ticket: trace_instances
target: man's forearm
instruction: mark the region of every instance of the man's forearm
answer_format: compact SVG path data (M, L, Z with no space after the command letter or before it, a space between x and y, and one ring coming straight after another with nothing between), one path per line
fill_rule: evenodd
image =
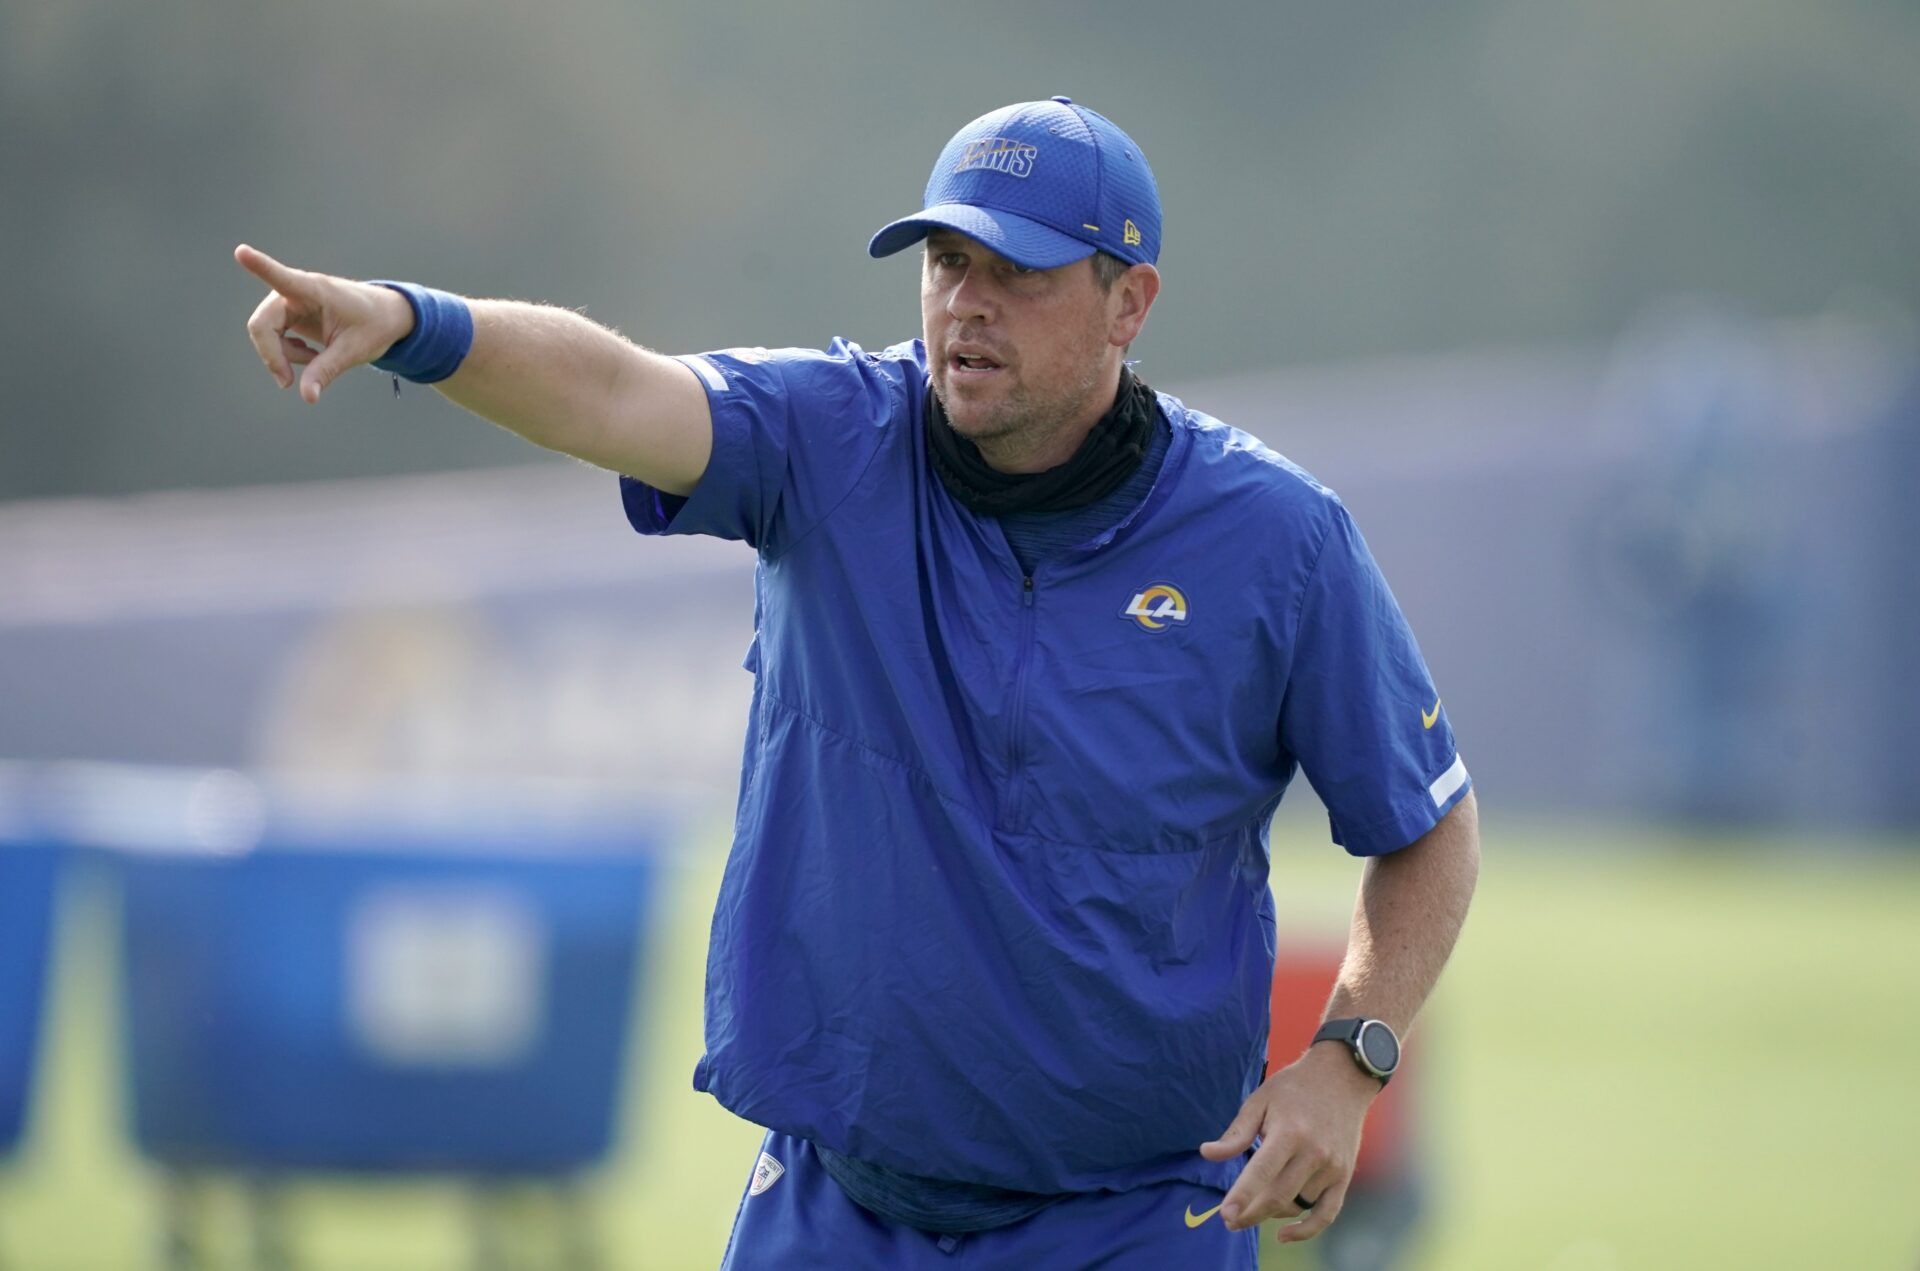
M616 333L569 310L506 300L471 300L475 331L472 348L457 373L435 385L452 401L538 444L643 480L670 493L687 494L705 470L711 451L711 422L705 395L694 372L678 361L641 349Z
M1236 1231L1273 1215L1294 1216L1310 1210L1302 1224L1282 1231L1281 1240L1311 1238L1339 1215L1358 1155L1366 1109L1382 1089L1378 1080L1355 1063L1348 1048L1330 1042L1307 1046L1304 1056L1275 1070L1245 1102L1222 1136L1199 1147L1205 1158L1222 1162L1255 1147L1254 1155L1222 1203L1222 1215ZM1436 982L1462 926L1477 876L1479 851L1476 808L1470 791L1431 831L1400 851L1369 860L1356 905L1348 948L1328 1009L1330 1018L1359 1016L1383 1020L1404 1036Z
M1471 792L1431 830L1407 848L1368 860L1351 924L1348 949L1328 1007L1327 1018L1362 1017L1382 1019L1404 1038L1434 986L1457 940L1476 884L1479 861L1477 807Z
M396 287L293 268L243 243L234 249L237 263L272 288L247 321L247 333L267 370L283 389L298 386L301 399L316 405L329 385L350 369L394 356L423 382L432 382L451 400L539 444L633 476L672 494L689 494L706 470L713 444L712 417L700 378L684 363L639 348L615 333L567 310L512 301L451 299L419 308Z

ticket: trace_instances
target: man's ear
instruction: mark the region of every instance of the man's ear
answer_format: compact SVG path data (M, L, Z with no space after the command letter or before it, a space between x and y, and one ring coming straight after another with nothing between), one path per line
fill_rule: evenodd
M1108 339L1111 344L1124 348L1138 336L1159 293L1160 281L1157 269L1153 265L1141 263L1131 266L1114 284L1111 295L1112 315Z

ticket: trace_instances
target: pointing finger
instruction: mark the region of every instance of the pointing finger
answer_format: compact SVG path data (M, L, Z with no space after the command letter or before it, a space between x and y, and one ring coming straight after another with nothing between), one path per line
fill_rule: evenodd
M235 249L234 256L237 262L250 273L283 295L304 297L308 289L307 282L308 275L301 271L290 268L265 253L243 243Z

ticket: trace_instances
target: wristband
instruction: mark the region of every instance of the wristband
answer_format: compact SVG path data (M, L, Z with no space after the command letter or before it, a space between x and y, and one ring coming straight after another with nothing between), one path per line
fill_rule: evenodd
M376 369L422 384L436 383L454 374L470 350L474 334L471 310L464 300L453 294L405 282L374 280L374 284L391 288L406 298L414 316L413 330L372 364Z

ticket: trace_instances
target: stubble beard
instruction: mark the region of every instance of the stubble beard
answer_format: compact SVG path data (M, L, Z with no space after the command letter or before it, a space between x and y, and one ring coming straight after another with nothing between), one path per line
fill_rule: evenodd
M1100 380L1100 362L1092 356L1084 362L1077 382L1052 393L1039 393L1024 383L993 401L957 402L945 388L946 372L942 367L930 378L933 389L953 430L974 443L987 461L997 467L1011 466L1047 449L1055 434L1079 417Z

